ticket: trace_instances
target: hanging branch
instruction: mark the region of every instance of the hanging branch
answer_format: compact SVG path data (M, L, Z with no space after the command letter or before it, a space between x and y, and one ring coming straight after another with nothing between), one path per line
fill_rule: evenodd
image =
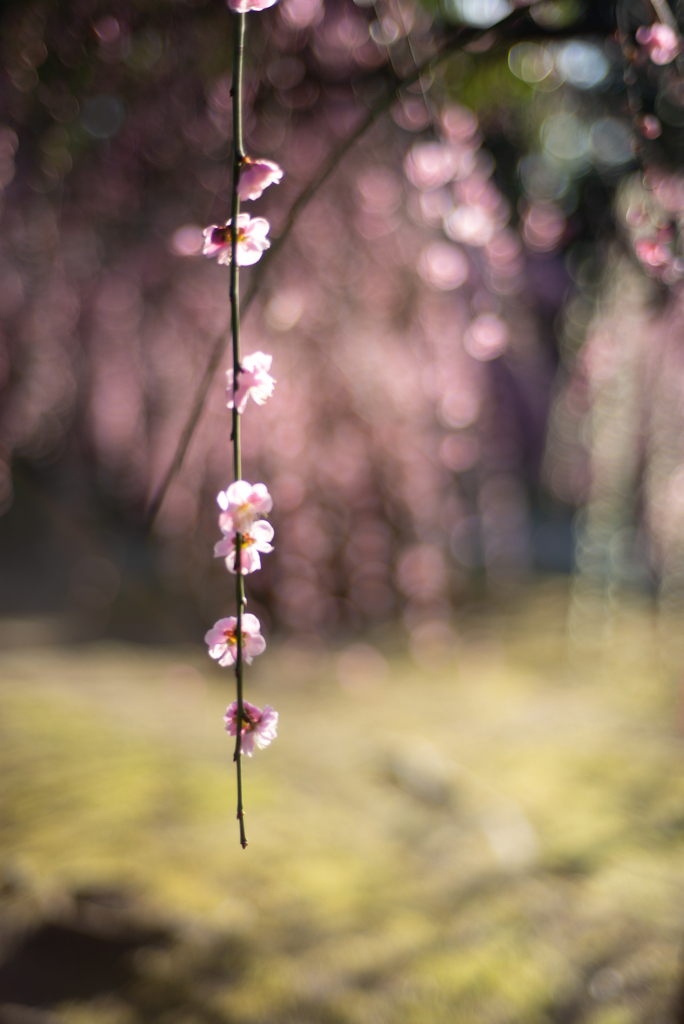
M239 267L256 263L270 244L267 235L270 225L265 219L240 213L240 201L257 199L265 188L281 180L283 170L270 160L250 157L244 152L242 126L242 77L246 11L264 9L276 0L230 0L235 15L233 77L233 176L230 219L223 225L211 225L205 229L203 254L230 266L232 368L228 373L228 406L231 410L234 482L216 497L220 508L219 526L225 537L215 545L214 556L224 557L228 571L235 574L236 615L221 619L205 635L210 655L223 667L235 666L237 698L227 709L224 719L226 731L235 736L234 758L237 775L237 811L241 847L246 848L242 778L242 757L252 755L255 746L265 747L277 736L278 715L269 704L262 710L244 700L243 667L264 651L266 643L260 632L260 621L246 610L244 575L260 568L259 552L271 552L272 526L257 520L272 509L272 500L264 483L252 485L242 479L241 450L241 416L250 396L260 405L271 395L275 382L268 372L273 357L259 351L240 359L240 329Z
M234 477L236 481L242 480L241 455L240 416L238 411L237 392L239 388L239 376L242 371L240 363L240 308L239 299L238 220L240 211L239 182L244 157L242 131L242 77L246 13L235 12L234 56L232 90L233 108L233 175L231 205L231 251L230 284L231 323L233 362L233 383L232 436L234 459ZM245 601L244 580L241 569L242 534L236 530L235 541L236 602L236 634L237 638L235 668L237 692L235 761L237 772L237 817L239 822L241 847L245 848L247 844L244 822L244 812L242 788L242 725L244 717L243 690L243 617Z

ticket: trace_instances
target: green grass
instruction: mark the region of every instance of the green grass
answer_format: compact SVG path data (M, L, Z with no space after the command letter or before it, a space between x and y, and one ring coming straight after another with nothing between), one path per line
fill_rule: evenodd
M6 918L24 923L59 916L70 893L87 886L120 887L133 895L140 920L166 922L176 935L172 948L136 953L137 989L56 1008L63 1024L189 1024L224 1021L228 1024L481 1024L537 1024L581 1020L596 1024L653 1024L670 1020L684 917L684 759L677 727L678 682L649 608L623 608L606 621L602 647L568 651L564 631L566 594L555 584L534 591L511 612L462 615L455 654L416 665L391 631L375 637L391 668L384 683L351 693L336 681L335 653L273 645L248 674L248 699L275 704L280 713L280 737L245 763L248 850L238 845L231 749L220 718L232 695L230 674L214 668L200 650L146 649L112 643L8 650L0 658L0 839L7 886Z

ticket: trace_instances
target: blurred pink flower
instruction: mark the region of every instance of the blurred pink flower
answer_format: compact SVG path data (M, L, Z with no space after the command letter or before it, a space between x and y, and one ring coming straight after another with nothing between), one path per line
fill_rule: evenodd
M437 142L418 142L413 145L404 162L405 173L413 185L422 190L433 190L445 184L454 178L460 179L470 173L475 168L475 155L471 148L444 144Z
M238 13L246 13L252 11L260 11L269 8L275 4L278 0L227 0L229 9Z
M261 352L255 352L243 358L241 363L242 371L239 376L237 391L240 396L237 405L238 413L243 413L250 395L258 405L263 405L272 394L276 381L268 372L272 363L272 356ZM227 373L228 408L232 410L234 403L233 376L232 367Z
M477 130L478 124L476 116L470 109L455 104L447 107L443 112L440 119L443 132L449 143L462 144L471 140Z
M657 138L662 134L662 127L658 118L650 114L642 114L635 117L635 125L643 136L650 140Z
M670 252L666 245L656 239L640 238L634 242L635 253L641 262L650 267L661 267L669 263L671 258Z
M241 545L240 574L245 575L261 569L260 553L269 553L274 549L270 542L274 535L273 527L266 521L255 521L246 532L241 533L242 541ZM235 573L235 564L236 556L235 545L236 531L232 530L214 546L214 557L225 557L226 567L231 573Z
M265 484L259 483L253 485L245 481L241 480L233 483L224 491L219 492L216 500L223 511L219 518L219 525L222 531L227 534L234 530L244 534L260 515L264 515L271 511L274 503Z
M258 748L262 749L269 745L277 736L278 713L269 705L265 705L263 710L244 700L241 727L241 752L247 756L252 756L255 744ZM233 702L227 709L224 719L226 731L232 736L237 736L237 702Z
M528 248L535 252L548 252L552 250L559 244L566 227L566 218L562 210L553 203L545 202L532 203L524 212L522 219L522 233Z
M261 196L265 188L274 183L279 183L283 176L283 170L276 162L260 158L254 159L246 155L241 169L238 186L238 192L240 200L255 200Z
M252 218L247 214L240 214L238 218L237 261L238 265L243 266L255 264L260 259L262 254L271 244L266 235L270 228L269 221L260 217ZM231 219L223 225L211 225L204 230L204 240L203 255L210 257L216 256L219 264L230 264L232 252L231 231Z
M508 328L502 319L492 314L482 314L473 320L464 336L463 343L465 351L474 358L482 362L486 362L498 357L507 347L509 336Z
M223 667L235 664L237 656L237 636L236 631L237 619L234 615L218 620L215 624L205 635L205 641L209 646L209 655ZM254 657L262 653L266 647L266 643L260 632L260 622L253 614L247 613L242 616L242 640L243 658L248 664L252 663Z
M496 230L496 222L490 210L482 205L472 205L465 203L455 207L444 219L444 230L448 237L455 241L478 247L488 244L492 239Z
M671 27L660 22L656 22L650 26L640 26L636 32L636 39L646 50L651 60L658 65L665 65L669 63L677 56L681 48L677 34Z
M676 214L678 219L684 207L684 179L677 174L665 174L653 168L649 168L645 177L646 188L652 188L654 194L660 204L670 213ZM657 236L659 241L671 240L670 236L664 239L660 231Z
M419 275L434 288L440 290L449 290L458 288L467 280L469 273L469 262L463 253L458 247L447 242L433 241L422 250L417 265Z
M324 9L322 0L284 0L280 8L280 15L283 21L292 28L303 29L310 25L317 25L324 18Z

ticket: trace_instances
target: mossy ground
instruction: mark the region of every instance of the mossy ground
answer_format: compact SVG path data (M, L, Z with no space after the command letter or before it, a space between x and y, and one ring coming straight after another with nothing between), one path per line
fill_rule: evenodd
M238 846L231 750L220 719L233 690L230 675L211 666L201 650L143 648L111 643L7 650L0 658L0 831L5 877L4 917L10 931L62 917L79 889L103 887L128 893L140 920L162 922L175 936L169 945L144 947L134 955L128 987L51 1007L52 1018L64 1024L221 1024L477 1024L481 1022L635 1024L673 1021L684 932L684 745L678 728L679 690L677 662L648 606L606 611L601 645L567 647L567 592L560 584L546 584L506 611L463 615L456 651L425 651L422 664L401 653L392 630L374 638L390 665L386 679L362 674L344 689L337 680L335 652L276 643L249 672L248 699L275 704L281 715L278 741L245 763L249 848Z

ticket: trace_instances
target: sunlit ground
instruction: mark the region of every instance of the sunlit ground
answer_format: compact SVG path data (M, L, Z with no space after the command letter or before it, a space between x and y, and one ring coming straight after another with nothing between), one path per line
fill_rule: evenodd
M390 668L362 647L340 661L339 653L275 643L249 673L249 700L276 705L282 719L278 741L246 762L248 851L237 845L231 748L220 721L233 683L197 649L152 649L112 643L8 649L2 656L0 821L4 878L4 966L0 967L0 1002L54 1008L48 1019L73 1024L272 1022L295 1024L589 1021L593 1024L670 1021L680 979L679 956L684 927L684 749L678 727L679 684L676 662L648 606L630 605L606 615L602 648L568 648L565 633L567 591L549 582L506 611L463 614L456 651L426 646L418 662L400 647L400 632L371 636ZM110 973L64 963L56 974L49 944L62 927L103 946L118 940ZM30 1019L5 1008L1 1021Z

